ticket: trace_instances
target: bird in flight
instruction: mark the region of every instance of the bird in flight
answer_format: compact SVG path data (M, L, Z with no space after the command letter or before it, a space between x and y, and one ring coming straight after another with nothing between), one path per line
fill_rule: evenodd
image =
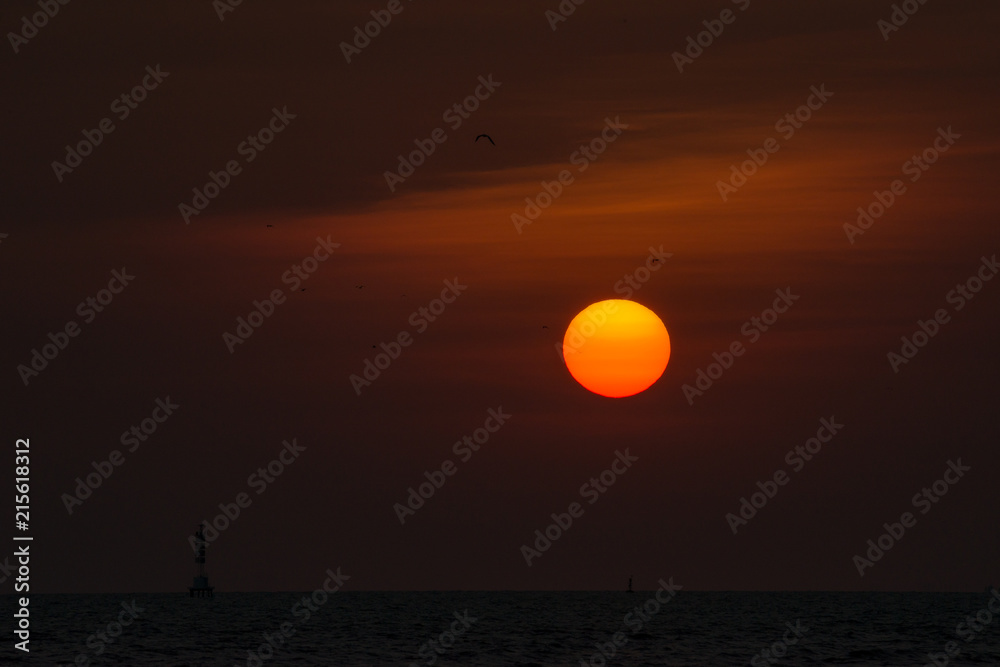
M487 138L490 142L491 144L495 146L495 143L489 135L485 134L481 134L476 137L475 141L478 141L478 139L483 137Z

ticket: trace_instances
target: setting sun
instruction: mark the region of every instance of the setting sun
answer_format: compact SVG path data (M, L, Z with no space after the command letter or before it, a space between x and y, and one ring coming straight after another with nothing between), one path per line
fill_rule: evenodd
M598 302L581 311L570 323L563 340L563 356L570 373L583 387L602 396L613 397L626 397L642 392L656 382L666 368L670 354L670 342L666 328L658 316L651 310L633 301L616 299Z

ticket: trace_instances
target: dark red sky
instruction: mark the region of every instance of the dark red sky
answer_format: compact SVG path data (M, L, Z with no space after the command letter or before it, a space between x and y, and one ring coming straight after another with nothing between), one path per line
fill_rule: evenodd
M989 282L959 311L946 296L1000 249L997 221L997 6L990 2L928 2L886 41L876 24L892 14L891 3L703 2L586 2L553 32L545 15L557 2L403 2L403 11L348 65L339 45L384 2L245 2L220 21L209 1L164 3L69 3L28 41L0 58L4 97L0 258L5 380L0 385L4 442L30 437L34 583L44 592L175 591L190 585L192 528L244 491L253 502L209 548L211 577L219 590L311 590L329 567L341 566L355 589L619 589L631 573L641 589L666 576L692 589L977 590L1000 576L995 489L1000 281ZM651 245L673 254L632 297L660 315L671 335L672 357L663 377L644 394L616 401L588 393L569 376L554 347L573 316L591 302L617 297L615 283L645 263ZM575 500L584 502L584 515L528 568L519 548ZM861 578L852 559L906 510L917 513L916 525ZM735 537L724 518L780 468L792 478ZM447 458L458 472L402 526L392 508ZM415 340L359 397L348 378L402 330ZM231 355L221 336L276 288L288 299ZM233 158L243 166L226 189L186 225L177 207ZM70 516L60 497L117 448L125 462ZM26 387L16 369L71 319L83 329ZM681 389L736 339L748 350L691 406ZM519 235L510 218L564 169L575 176L560 197ZM941 307L951 320L896 374L886 357ZM448 139L392 193L383 174L440 126ZM51 164L107 116L116 128L60 183ZM897 178L907 186L888 211L851 244L843 228ZM681 74L671 56L728 7L736 18ZM716 184L773 136L781 148L725 202ZM798 473L784 459L831 415L845 427ZM180 407L133 453L118 438L167 396ZM464 463L451 447L500 406L513 417ZM579 490L627 448L639 460L592 506ZM910 501L958 459L971 468L925 516ZM296 118L249 164L237 147L284 107ZM293 438L306 449L261 495L247 481ZM123 267L136 278L90 323L76 309ZM409 318L455 278L469 288L420 334ZM801 298L753 343L740 329L787 288ZM314 251L317 236L341 244L297 292L282 274ZM629 126L583 173L570 157L600 133L608 117ZM157 66L170 74L122 121L109 106ZM491 75L501 85L455 130L441 116ZM903 165L932 145L941 127L961 135L915 183ZM834 93L789 139L774 124L807 102L813 85ZM0 10L0 29L13 32L37 5L18 0Z

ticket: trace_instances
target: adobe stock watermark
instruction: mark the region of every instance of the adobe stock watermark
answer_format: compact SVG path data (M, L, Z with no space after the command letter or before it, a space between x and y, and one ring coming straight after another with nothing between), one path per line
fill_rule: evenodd
M281 288L274 288L262 301L254 300L252 309L246 317L238 316L233 334L228 331L223 332L222 339L230 354L233 354L237 346L245 343L264 322L275 313L277 306L283 305L288 299ZM326 261L340 244L331 241L329 234L326 239L316 237L317 244L311 253L285 271L281 277L281 282L287 285L290 293L296 292L305 280L309 279L318 269L321 263Z
M564 340L554 343L555 350L560 360L564 362L566 353L577 354L586 342L608 321L608 315L618 312L618 304L611 300L602 301L600 311L587 311L587 319L578 325L572 323ZM658 247L649 246L649 253L644 262L628 273L614 284L613 289L616 294L622 294L625 299L629 299L649 281L654 273L660 270L673 254L664 251L663 244Z
M412 485L407 489L409 493L404 504L396 502L392 507L402 526L407 518L413 515L443 487L448 478L456 473L458 468L454 461L449 458L444 460L435 470L424 472L425 481L418 484L416 490ZM455 442L452 448L453 453L460 458L462 463L467 463L480 448L488 442L492 434L496 433L513 416L504 412L501 404L498 408L487 410L487 417L482 426Z
M588 339L592 338L597 332L608 321L608 317L618 312L620 305L613 300L605 300L600 303L600 309L586 311L586 320L578 324L572 322L563 341L555 343L555 349L561 360L565 359L565 354L577 354L586 343Z
M726 8L721 11L718 19L703 20L702 24L707 28L693 36L688 36L686 49L683 53L675 51L672 55L674 62L678 69L679 73L683 74L684 67L691 64L722 35L726 26L734 23L737 16L733 10ZM741 11L745 11L750 5L751 0L731 0L732 4L737 5Z
M572 502L564 513L551 513L553 522L544 528L535 530L534 548L524 543L519 550L529 568L532 564L532 560L539 557L572 526L574 520L583 516L584 509L580 502ZM620 476L626 473L638 458L630 454L627 447L624 452L615 450L615 457L609 467L582 485L579 492L582 497L588 500L588 504L592 505L613 486Z
M30 654L29 644L31 640L30 597L25 595L15 598L17 602L17 611L12 615L14 628L13 632L20 641L14 642L14 648ZM30 544L22 544L14 552L13 556L17 559L16 577L13 589L20 593L30 593L30 578L31 574L30 565ZM25 493L29 490L26 483L16 488L17 493ZM26 478L22 477L16 481L26 480ZM24 515L24 519L28 519L28 515ZM26 529L27 524L22 522Z
M408 330L403 329L388 343L382 342L380 346L382 351L375 354L373 359L364 359L362 375L351 374L348 379L357 396L361 395L362 388L370 387L393 362L400 357L404 348L410 346L415 340ZM417 334L423 333L445 310L448 305L454 303L469 286L459 283L458 276L451 280L446 279L439 298L432 299L428 304L411 313L407 322L415 328Z
M39 30L46 26L50 19L54 18L59 12L61 7L67 5L71 0L38 0L37 5L41 10L29 15L22 16L19 32L8 32L7 36L15 54L19 53L20 48L37 35Z
M984 632L988 630L995 618L1000 617L1000 591L990 586L986 605L978 610L974 615L970 614L956 625L955 634L967 643L972 642ZM945 644L942 652L937 654L928 653L929 661L922 667L947 667L961 652L960 644L955 641L950 641Z
M917 13L921 7L928 0L905 0L900 4L894 4L891 6L892 10L888 20L882 19L878 20L876 25L883 37L883 41L888 41L891 34L897 31L908 22L909 18Z
M896 523L883 523L884 532L876 538L867 540L868 549L863 555L855 555L852 561L861 577L865 576L865 570L870 568L900 541L907 531L916 525L917 518L912 512L903 512ZM942 477L912 496L911 503L923 516L930 511L933 506L972 468L962 464L960 457L954 461L949 460Z
M784 468L778 468L765 482L757 481L756 485L759 490L751 494L749 500L744 496L740 498L738 514L727 513L724 518L735 536L740 527L744 526L777 495L779 488L786 485L791 478ZM792 469L792 473L799 473L813 457L820 452L824 444L831 442L844 425L837 422L835 416L828 419L822 417L815 436L807 439L803 445L798 445L786 453L784 460Z
M224 22L227 13L234 12L236 8L242 4L243 0L213 0L212 6L215 10L220 22Z
M89 636L86 641L86 646L96 656L101 656L108 646L115 643L123 633L125 628L129 627L145 610L137 605L134 599L129 603L121 602L122 611L118 612L116 619L109 622L104 629ZM79 667L88 667L95 658L91 658L87 652L81 652L73 663Z
M297 630L296 625L305 623L329 600L329 596L339 591L351 576L342 573L339 566L335 572L331 569L326 570L326 578L321 586L313 590L311 594L304 596L290 608L290 613L295 620L282 622L276 631L270 634L263 633L264 642L255 650L247 650L246 667L260 667L280 650L289 638L293 636Z
M649 281L653 274L662 268L666 260L672 257L673 253L665 252L662 243L658 249L652 246L648 247L649 253L644 262L629 273L624 275L622 279L615 283L613 289L615 293L623 295L623 299L630 299L634 293L639 290Z
M0 584L4 584L13 574L16 574L18 569L16 565L12 565L10 561L10 556L6 556L0 565ZM17 555L15 551L15 558Z
M771 155L778 152L782 146L775 137L770 137L763 142L762 147L757 149L749 148L746 152L750 158L737 165L733 164L730 168L731 173L727 181L717 181L716 188L723 202L727 202L730 195L737 192L769 159ZM786 142L812 118L813 112L818 111L835 94L825 89L825 83L818 87L810 86L811 93L805 103L792 112L786 114L775 123L774 127Z
M48 333L49 342L42 344L41 349L35 348L31 349L29 364L20 364L15 368L25 387L32 379L39 376L60 353L68 347L71 338L78 336L82 330L81 325L75 320L71 319L63 326L62 331ZM119 270L111 270L111 277L106 288L99 290L95 295L80 302L76 309L76 313L83 318L83 324L90 324L114 299L115 295L121 294L135 277L127 272L126 266Z
M855 224L844 223L843 228L849 241L853 246L856 237L862 235L893 206L897 199L907 192L907 184L901 179L894 179L886 191L873 191L874 200L865 207L857 207L858 217ZM953 131L951 125L946 129L938 127L938 134L932 145L923 150L920 155L914 155L902 165L901 169L904 175L908 176L911 183L918 181L931 166L936 163L941 155L949 150L961 136Z
M909 363L930 340L939 333L941 327L951 321L951 316L946 308L938 308L928 320L918 320L916 329L910 337L902 336L899 352L891 351L887 354L887 360L894 373L898 373L901 366ZM956 312L962 310L982 289L984 285L1000 272L1000 267L994 254L991 258L981 257L981 263L977 271L962 283L959 283L945 295L946 303L953 305Z
M76 477L77 484L73 494L63 493L61 499L69 515L73 514L74 508L82 505L83 501L87 499L110 478L117 468L125 463L125 456L119 449L110 451L108 458L100 462L92 461L93 472L87 474L85 478ZM145 442L157 432L158 428L181 406L172 402L169 396L158 398L153 402L155 406L150 415L121 434L120 441L123 446L129 446L128 452L133 453Z
M208 174L209 179L203 186L192 188L193 196L190 203L182 202L178 204L178 210L186 224L190 224L192 216L200 215L221 192L230 185L233 178L242 173L243 166L238 159L230 159L220 171L209 170ZM276 107L272 107L272 115L265 125L255 133L247 136L235 149L238 155L243 157L245 165L251 163L274 141L276 135L284 131L297 115L287 112L287 105L280 110Z
M625 614L622 622L633 635L639 632L660 612L661 608L673 600L677 593L683 586L674 584L672 576L669 580L659 579L659 588L654 595ZM587 661L580 660L581 667L605 667L608 663L629 640L629 636L622 631L618 631L606 643L594 642L596 650Z
M786 622L787 629L780 640L775 641L769 646L761 650L749 661L753 667L766 667L777 664L787 655L789 647L796 645L810 629L802 626L801 620L796 619L794 625L790 622Z
M414 139L415 149L407 155L399 154L396 171L385 171L383 175L390 192L394 193L397 186L405 182L436 150L438 145L444 143L448 138L443 128L439 127L432 131L427 139ZM486 101L503 83L494 80L491 72L486 79L481 74L478 78L479 84L472 94L447 109L442 115L442 120L447 123L452 130L458 130L462 125L479 107L481 102Z
M563 193L565 188L574 182L575 178L570 171L564 169L558 173L556 179L550 182L541 181L542 190L533 198L525 197L526 206L521 213L513 213L510 218L519 236L524 227L531 224ZM577 173L582 173L607 150L609 146L630 126L620 121L620 116L616 115L614 121L609 117L605 117L605 125L598 136L592 139L588 144L582 145L570 155L569 162L577 167Z
M361 26L354 26L354 37L351 43L341 41L339 45L347 63L351 63L352 56L360 55L363 49L370 45L372 40L380 35L383 29L388 27L394 16L402 13L405 7L400 0L389 0L385 9L372 10L368 13L374 18Z
M249 487L256 490L256 495L260 495L283 474L286 468L294 463L307 447L297 445L297 439L293 437L289 443L287 439L282 442L283 447L278 456L267 464L249 475L246 482ZM250 507L253 500L247 492L239 492L231 503L219 503L220 512L211 521L203 519L204 528L203 532L206 545L210 544L239 518L243 509ZM199 551L199 540L193 535L187 538L193 552L197 555Z
M554 11L550 9L545 11L544 16L553 32L557 30L559 24L565 22L576 10L576 8L584 4L587 0L561 0Z
M975 615L968 615L964 620L956 625L955 634L968 643L976 639L993 621L995 617L1000 617L1000 591L990 586L987 605L979 610Z
M458 611L453 612L455 620L450 623L449 628L440 633L436 639L427 640L416 652L425 661L421 663L411 662L409 667L417 667L421 664L430 666L435 664L439 656L443 655L453 648L458 638L462 637L479 618L470 616L467 608L460 615Z
M724 373L734 365L736 358L743 355L747 348L740 340L735 340L728 347L728 351L712 353L715 361L708 364L707 370L697 369L694 385L686 384L682 385L682 391L689 405L693 405L695 397L703 396ZM765 308L759 317L753 316L741 326L740 333L749 338L749 344L754 343L777 322L779 315L786 313L800 297L791 293L791 287L775 290L776 295L771 308Z
M64 162L53 161L51 165L58 182L62 183L65 174L71 173L82 164L83 158L89 156L97 146L101 144L106 136L117 129L110 117L104 117L93 130L82 129L81 133L84 137L73 146L67 144ZM157 89L170 73L161 71L158 63L155 68L149 66L145 67L146 74L138 84L128 91L115 98L110 105L110 111L114 113L120 121L124 121L153 90Z

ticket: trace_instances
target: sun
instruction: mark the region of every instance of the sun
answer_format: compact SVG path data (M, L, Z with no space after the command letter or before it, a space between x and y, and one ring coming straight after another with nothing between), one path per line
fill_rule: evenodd
M612 299L594 303L579 313L570 323L563 340L563 357L570 373L583 387L599 395L616 398L635 395L650 387L664 372L670 356L670 344L668 332L659 317L649 309L631 300Z

